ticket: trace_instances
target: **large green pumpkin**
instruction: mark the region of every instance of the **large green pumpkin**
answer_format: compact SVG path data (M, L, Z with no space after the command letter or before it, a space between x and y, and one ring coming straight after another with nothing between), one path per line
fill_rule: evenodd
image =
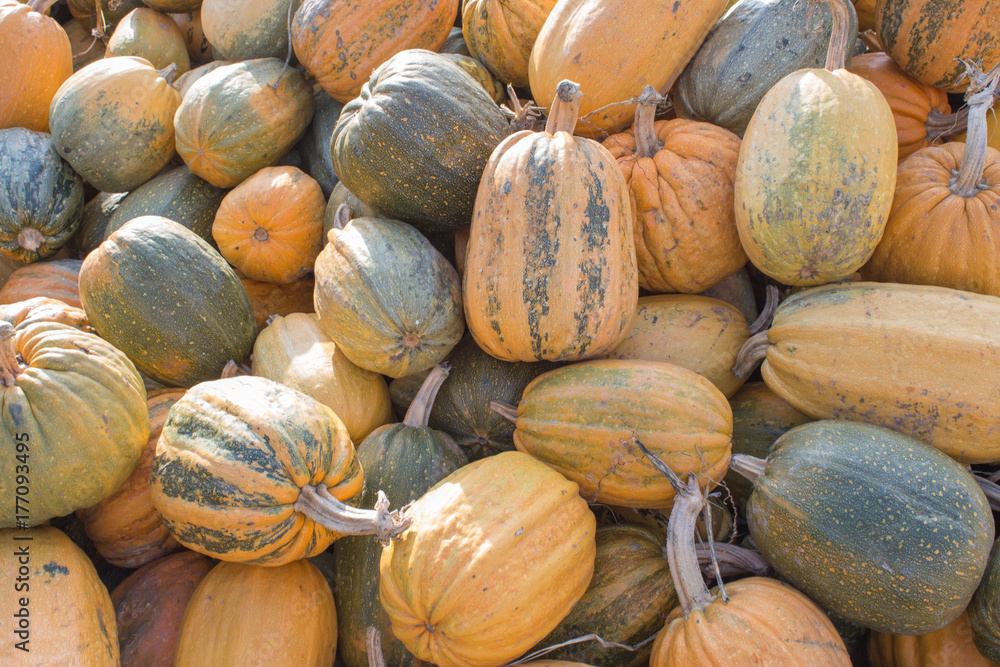
M143 373L164 384L189 387L201 382L218 378L229 360L241 361L251 351L256 333L256 326L250 301L239 279L218 252L190 230L173 221L153 215L133 220L114 233L86 258L80 273L81 300L92 325L102 336L124 351Z
M0 252L16 260L30 262L52 256L74 235L81 221L83 206L83 181L59 155L54 147L49 134L18 127L0 130L0 178L3 182L0 192Z
M732 469L757 475L745 514L757 548L784 579L831 612L877 631L895 634L924 634L948 625L966 608L984 572L994 536L994 525L988 502L971 474L955 461L930 446L890 430L857 422L819 421L797 427L778 439L766 461L734 455Z
M986 570L981 582L968 607L969 618L973 633L974 643L981 654L996 663L1000 663L1000 540L994 543Z
M332 137L331 152L334 169L349 190L366 203L387 216L409 222L424 231L449 231L469 225L480 179L492 151L509 132L507 120L480 84L463 70L440 55L424 50L414 49L401 52L381 65L362 89L360 97L345 105Z

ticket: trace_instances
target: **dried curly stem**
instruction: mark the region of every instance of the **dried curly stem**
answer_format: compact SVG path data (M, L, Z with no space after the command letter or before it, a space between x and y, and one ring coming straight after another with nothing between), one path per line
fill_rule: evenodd
M559 132L565 132L572 134L577 124L580 102L582 95L579 84L564 79L558 84L555 98L550 108L548 117L545 127L545 133L552 134Z
M27 3L28 7L33 11L43 14L59 0L29 0Z
M663 99L652 85L647 85L641 93L636 110L633 127L633 131L636 143L636 154L642 158L653 158L662 147L662 143L657 140L654 124L657 106Z
M325 485L311 486L301 487L299 498L295 501L293 508L319 524L341 535L375 535L383 546L387 546L391 540L402 534L410 525L411 519L404 516L405 507L401 510L389 511L389 502L384 492L379 490L374 510L366 510L348 506L329 493Z
M450 369L450 364L442 363L432 369L421 385L415 397L408 408L403 423L409 427L424 427L428 425L431 411L436 397L443 383L447 379Z
M518 416L517 408L510 404L500 401L491 401L489 406L492 411L511 422L516 423Z
M772 345L768 339L768 329L750 337L747 341L741 348L737 356L736 363L732 370L735 376L740 380L744 380L750 376L754 370L766 357L767 351Z
M4 321L0 323L0 377L5 387L9 387L14 386L17 376L23 372L23 368L17 359L17 354L15 342L15 327L8 322Z
M713 551L707 548L697 548L696 553L699 561L705 574L712 575L716 563L721 576L728 578L747 575L768 577L773 575L773 571L769 563L758 552L750 550L732 544L720 543L714 546L715 564L712 559Z
M977 63L963 61L970 84L966 94L966 100L968 104L968 122L964 156L959 170L953 174L950 184L951 193L963 197L969 198L991 187L983 181L988 144L987 114L993 104L994 96L1000 77L1000 63L988 73L984 73Z
M751 336L755 335L769 328L771 324L780 300L780 296L778 288L773 285L766 286L766 295L765 304L763 309L758 317L750 327L750 332Z
M237 363L233 360L229 360L226 364L221 374L220 379L229 379L241 376L247 376L252 375L252 370L244 364Z
M755 482L758 477L764 474L766 465L766 460L747 455L739 454L734 454L731 459L729 469L736 472L751 482Z
M168 85L172 85L177 75L178 69L177 65L175 63L171 63L162 69L157 71L158 76L166 81Z

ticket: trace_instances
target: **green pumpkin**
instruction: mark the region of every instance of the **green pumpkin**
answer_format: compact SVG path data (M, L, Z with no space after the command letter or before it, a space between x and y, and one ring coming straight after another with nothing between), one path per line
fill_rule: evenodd
M17 127L0 130L0 177L4 183L0 190L0 252L15 260L33 262L53 255L72 238L81 221L84 195L83 181L57 153L49 134Z
M302 170L319 183L325 197L329 198L339 180L333 168L330 151L330 142L333 131L344 106L322 90L315 90L313 96L315 109L312 121L297 145L302 161Z
M82 219L74 242L83 257L101 244L105 238L104 232L111 216L130 193L102 193L98 194L86 203L83 209Z
M821 68L825 64L832 26L831 9L824 3L814 4L798 0L743 0L717 23L677 81L674 98L677 111L681 117L713 123L742 136L757 106L769 89L786 75L803 68ZM847 2L850 14L849 43L853 45L858 33L857 17L852 4ZM850 66L851 50L847 54L846 66Z
M767 461L734 455L731 468L756 477L745 515L758 550L782 577L825 608L857 624L891 634L926 634L949 624L966 608L985 570L995 531L988 502L972 475L958 463L932 447L891 430L861 423L830 420L801 425L785 434L775 444Z
M357 456L365 473L365 487L359 501L361 507L373 506L378 490L384 491L393 507L401 506L418 498L438 482L468 462L461 450L448 435L427 427L427 417L445 374L439 367L432 370L406 415L404 422L382 426L370 434L358 447ZM372 625L380 631L387 666L414 665L414 658L392 634L390 622L378 599L379 565L382 549L378 542L369 537L343 537L334 545L336 585L334 589L338 620L338 641L341 657L348 667L365 667L369 664L365 644L366 629Z
M444 44L438 49L438 53L443 54L457 54L471 57L471 54L465 41L463 31L461 27L456 26L452 28ZM457 18L460 21L462 17L462 13L458 11Z
M477 81L498 105L507 99L506 86L490 72L482 62L471 56L459 54L447 54L441 53L441 55L460 67Z
M524 389L535 377L561 365L553 362L505 362L490 356L477 345L471 335L467 334L449 356L451 371L441 388L430 416L430 425L451 435L463 449L471 461L515 449L513 441L514 424L490 409L490 401L501 401L514 405L519 404Z
M448 231L469 225L480 179L493 149L509 134L508 122L483 87L463 70L440 55L424 50L414 49L401 52L382 64L363 87L360 96L345 106L333 134L331 148L334 169L347 188L366 203L387 216L409 222L424 231Z
M334 226L336 222L336 213L341 204L346 204L351 210L354 217L381 217L378 212L365 204L346 188L343 182L337 182L329 196L324 219L324 244L328 236L329 232Z
M973 633L973 640L979 652L993 662L1000 663L1000 546L1000 539L993 546L985 573L968 607L969 618Z
M114 233L86 258L80 273L81 301L91 323L99 334L127 354L140 371L165 385L189 387L201 382L218 378L229 360L241 361L251 350L257 332L252 307L242 283L219 253L193 232L173 221L154 216L134 219Z

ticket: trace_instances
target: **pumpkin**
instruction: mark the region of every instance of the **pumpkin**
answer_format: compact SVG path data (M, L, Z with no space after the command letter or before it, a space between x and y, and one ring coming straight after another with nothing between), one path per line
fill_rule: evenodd
M0 5L0 41L4 46L5 64L0 73L0 129L18 127L40 132L49 132L49 107L53 97L62 84L73 72L73 54L69 38L56 21L43 14L56 0L33 0L25 4L12 0L1 0Z
M874 632L869 635L868 646L868 656L871 667L945 667L949 665L961 665L965 667L993 667L994 663L984 657L973 643L973 632L970 626L969 615L964 611L954 621L939 630L918 636L898 635Z
M213 567L216 562L203 555L186 550L149 563L131 574L112 591L111 600L114 606L118 629L122 667L172 667L181 620L186 606L198 584Z
M109 219L129 193L99 193L85 204L81 222L73 244L79 251L80 255L84 256L101 244L105 240L104 233Z
M523 88L529 86L528 67L529 58L536 39L547 17L555 5L555 0L521 0L517 2L507 2L503 0L462 0L462 33L470 55L479 60L502 82Z
M147 2L143 0L143 3L155 10L168 14L182 12L197 12L202 4L202 0L150 0Z
M367 535L379 532L382 540L400 532L408 523L382 506L378 511L359 510L344 504L355 502L365 480L345 426L331 410L305 394L265 378L242 376L198 384L171 408L158 445L150 484L153 502L174 538L189 549L227 561L277 566L321 553L339 536L348 534Z
M896 128L898 148L898 158L900 162L920 149L931 145L939 131L947 128L948 122L942 118L951 112L947 96L944 92L915 80L908 75L885 53L867 53L854 58L850 65L851 72L864 78L876 86L886 99L892 111ZM897 186L900 179L897 172Z
M459 54L439 54L458 66L475 79L484 89L494 102L499 104L507 99L508 94L504 85L478 60L472 57Z
M829 420L805 424L789 431L776 442L766 460L735 454L731 467L752 481L754 488L747 503L746 518L757 548L781 576L831 612L879 632L912 635L938 630L956 619L968 605L985 569L994 534L990 506L974 478L963 466L928 445L886 428L853 422Z
M10 304L41 296L59 300L78 309L82 307L79 297L79 272L83 261L71 259L63 259L36 263L15 270L0 289L0 304Z
M177 550L181 547L170 535L152 504L149 491L150 477L157 443L169 410L184 394L183 390L165 389L151 392L147 399L150 428L150 434L137 464L128 479L112 493L94 506L76 511L77 515L83 522L88 535L103 558L111 564L128 568L138 568Z
M587 137L606 136L623 130L635 115L635 103L625 103L637 97L648 84L661 93L669 91L712 27L724 12L726 0L660 0L642 4L621 0L564 0L554 6L542 26L531 52L528 65L528 76L533 97L538 106L547 107L555 102L557 84L564 79L578 82L587 97L580 107L580 116L575 133Z
M171 13L170 16L180 30L185 42L189 57L192 63L213 61L214 54L212 46L205 35L201 19L200 9L181 13Z
M311 273L317 256L322 248L322 229L326 202L319 184L305 173L295 167L268 167L260 170L226 195L218 209L212 228L212 235L225 259L250 279L281 284L292 283Z
M451 53L472 56L465 41L462 27L454 26L451 29L447 38L437 52L443 54ZM461 19L461 12L456 16Z
M272 58L285 59L289 50L289 16L301 5L301 0L244 0L238 4L225 0L203 0L200 10L202 28L216 58L237 62L255 59Z
M599 528L605 526L636 525L651 530L656 536L661 546L666 543L670 510L642 508L619 507L607 505L593 507ZM733 536L736 527L734 517L724 501L711 497L708 502L711 516L711 535L717 549ZM704 512L696 525L696 536L705 543L709 538L709 531L704 520Z
M291 27L292 44L297 58L330 96L345 104L356 98L375 70L393 56L405 50L420 49L435 51L445 42L458 11L459 0L415 0L402 4L389 0L303 0L296 12Z
M341 204L346 204L351 210L354 217L385 217L364 203L348 190L342 181L336 184L331 193L324 215L324 229L323 233L324 239L328 238L330 230L334 228L337 219L336 214Z
M824 3L800 2L796 0L744 0L717 23L677 80L673 98L677 111L682 118L713 123L742 137L757 106L768 91L784 77L800 69L823 67L830 45L834 18L831 8ZM856 12L850 11L846 28L849 44L853 44L858 32ZM845 55L845 65L851 65L851 49Z
M491 153L509 132L507 120L481 85L456 65L440 55L421 50L409 50L396 55L380 66L362 88L359 97L346 104L331 138L331 154L334 170L350 191L382 214L414 224L423 231L450 231L468 224L475 201L477 187Z
M744 316L746 322L755 322L759 314L754 294L754 289L745 266L724 278L713 286L700 293L701 296L709 297L723 301L737 308Z
M59 156L50 135L23 128L0 129L0 174L3 178L4 187L0 197L0 252L16 260L32 262L52 256L73 237L82 219L84 189L82 180L68 163Z
M526 387L517 409L514 443L518 450L532 455L580 486L580 494L590 502L641 508L668 508L673 504L674 488L638 451L637 440L658 456L678 475L697 474L706 483L716 484L723 476L728 466L733 415L723 394L705 378L686 369L659 361L600 360L566 366L540 375Z
M471 460L477 460L501 452L515 449L513 441L514 425L489 408L491 401L502 401L516 405L520 400L525 387L541 373L554 369L557 365L550 362L531 363L519 362L511 363L498 360L484 352L467 333L449 356L451 371L441 388L430 414L430 426L452 436Z
M1000 549L995 541L992 549L985 573L967 609L975 646L981 654L995 663L1000 661L1000 616L997 611L1000 607Z
M314 279L308 277L287 285L278 285L241 278L241 282L249 298L253 311L254 320L258 330L264 329L270 317L274 315L286 316L295 313L313 313L313 307Z
M629 359L667 362L696 372L712 382L727 398L736 393L744 382L731 373L739 351L750 336L750 330L742 314L734 307L722 301L695 295L661 295L640 298L631 329L621 343L606 356L611 359Z
M442 382L448 374L443 366L436 366L428 375L401 424L384 425L373 432L358 446L357 455L363 469L368 471L365 488L360 500L362 506L374 505L378 489L384 491L390 502L400 506L418 498L434 485L467 463L465 455L447 434L427 427L428 416ZM367 629L372 625L382 633L385 658L392 664L403 664L412 659L400 641L391 634L389 620L378 601L379 566L382 549L378 543L366 537L345 537L334 545L337 585L335 596L339 612L340 653L347 667L366 667L369 663L365 641Z
M596 531L596 553L593 578L585 593L566 618L536 646L543 648L592 633L607 641L625 645L639 644L662 628L669 612L678 603L668 564L662 553L662 541L656 533L643 526L625 524L617 526L598 527ZM588 665L613 664L623 667L643 667L649 663L651 645L633 653L615 648L605 648L596 642L583 642L562 648L545 655L546 660L564 660Z
M23 329L34 323L43 322L52 322L69 326L88 333L94 333L83 310L66 304L61 301L44 297L36 297L16 303L0 306L0 318L10 324L17 330Z
M300 560L276 568L221 562L204 576L192 595L183 615L173 664L177 667L192 667L202 665L240 665L261 664L286 667L309 665L332 667L337 644L337 612L330 587L317 567L308 561Z
M83 28L79 22L74 20L62 25L70 41L72 53L73 70L74 72L96 60L104 59L106 52L106 43L99 38ZM45 112L46 124L48 116L48 110L46 107Z
M312 94L302 74L275 58L260 58L217 68L195 81L188 90L174 117L177 151L193 173L218 187L233 187L260 169L275 164L299 139L312 119L313 111Z
M969 89L968 135L965 143L949 143L920 150L900 165L893 202L884 236L863 271L867 279L885 282L935 285L1000 297L1000 156L1000 152L988 146L987 118L1000 75L1000 65L987 75L973 65L969 76L975 81Z
M231 61L215 60L190 70L176 79L173 85L183 99L194 83L203 76L221 67L233 64Z
M680 605L672 611L653 645L649 667L703 664L710 661L719 664L749 664L752 660L762 665L816 665L849 667L851 662L844 644L831 622L814 602L794 588L776 580L762 577L744 578L709 591L703 581L694 541L694 526L705 502L695 478L691 475L687 484L676 481L678 499L671 512L666 550L671 576Z
M594 517L578 494L576 484L524 453L504 452L459 468L420 497L408 510L413 525L381 553L378 595L394 634L417 659L443 667L488 667L502 665L517 657L552 631L583 595L592 578L596 550Z
M751 338L743 348L735 374L745 377L762 359L761 374L770 389L796 409L814 419L847 419L888 427L932 445L964 464L1000 461L1000 350L995 323L1000 320L1000 299L943 288L858 282L817 288L792 295L778 307L770 329Z
M141 58L122 56L97 61L81 69L66 80L53 97L49 115L53 142L59 154L89 183L99 190L107 192L127 192L148 181L168 164L174 153L174 114L180 103L179 95L148 61Z
M457 273L438 251L413 227L397 221L378 218L359 218L331 229L328 243L316 260L314 301L322 330L336 342L347 359L361 368L396 378L430 368L443 360L460 339L464 330L461 292ZM343 219L350 215L350 209L341 207Z
M784 284L796 286L818 285L844 279L859 269L871 255L884 230L896 177L897 145L892 110L874 85L844 69L844 58L849 42L847 28L850 5L844 0L828 0L835 19L826 69L802 69L786 76L767 92L755 111L744 136L737 166L735 199L737 228L743 245L752 263L766 275Z
M9 455L0 461L0 491L12 499L0 513L0 528L24 524L32 526L96 503L114 491L128 477L139 458L149 432L149 420L144 408L146 395L134 366L121 352L93 334L57 322L35 322L16 330L6 321L0 325L0 378L6 388L0 442ZM30 467L30 489L27 484L24 466ZM14 502L15 489L23 501Z
M1000 14L991 0L964 0L960 3L939 4L931 0L879 0L875 10L876 32L885 52L909 74L919 81L949 93L965 91L969 82L961 78L966 69L960 60L981 61L987 70L1000 63Z
M91 322L100 335L126 353L139 370L167 386L189 386L218 377L227 361L243 359L251 350L256 332L251 305L238 279L219 254L193 232L173 221L154 216L135 218L113 234L86 258L80 272L80 298Z
M190 58L184 37L176 23L168 16L153 9L139 8L126 15L117 25L107 44L107 57L122 56L132 56L143 58L152 64L155 69L161 70L173 64L178 74L182 74L190 70Z
M302 169L320 184L324 197L329 197L339 181L332 164L330 139L340 116L343 106L320 89L314 92L314 115L312 121L298 144L303 164Z
M600 357L621 342L635 313L638 285L628 188L610 153L595 141L572 137L581 98L580 87L564 80L543 132L519 131L504 140L489 159L476 196L463 281L465 313L469 329L478 344L492 356L505 361L569 361Z
M277 315L256 339L253 352L253 374L270 379L305 393L331 409L343 422L352 441L359 443L376 428L388 423L392 419L388 387L382 376L359 368L347 359L334 341L323 332L318 317L312 314L294 313L283 317Z
M95 34L105 43L120 20L134 9L146 6L141 0L67 0L67 5L71 13L80 25L90 34Z
M871 30L874 31L877 25L875 21L875 11L877 0L852 0L858 17L859 32Z
M54 665L82 664L91 667L117 667L119 663L119 647L113 608L106 589L86 554L58 529L48 526L40 526L29 530L0 529L0 543L4 556L0 561L0 573L10 584L11 592L0 597L0 612L8 621L8 636L0 652L0 660L7 665L39 664ZM33 476L32 484L39 484Z

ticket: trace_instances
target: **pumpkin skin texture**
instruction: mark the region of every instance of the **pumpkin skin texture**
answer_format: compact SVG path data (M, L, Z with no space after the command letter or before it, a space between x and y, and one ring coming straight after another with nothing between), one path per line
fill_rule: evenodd
M281 284L292 283L310 273L323 244L322 231L326 202L319 184L309 176L295 167L268 167L260 170L225 196L216 214L211 233L225 259L250 279Z
M117 621L122 667L172 667L181 620L188 601L202 579L216 565L215 561L201 554L185 550L152 562L140 568L119 584L111 594Z
M309 277L288 285L278 285L241 278L241 282L248 296L253 310L255 323L259 331L267 326L268 319L273 315L287 316L293 313L313 313L314 280Z
M302 0L246 0L236 3L225 0L204 0L200 9L203 30L216 58L235 62L263 58L279 58L283 61L288 52L289 12L295 12Z
M744 266L712 287L700 293L701 296L709 297L723 301L737 308L744 316L747 323L755 322L759 315L754 293L754 289L745 266Z
M291 29L293 49L299 60L327 93L336 100L345 104L357 97L372 74L380 65L402 51L417 49L436 51L445 42L458 12L459 0L413 0L404 4L388 0L304 0L295 14Z
M320 89L314 92L314 115L312 121L297 146L302 158L304 171L318 182L323 192L324 197L329 197L339 180L334 170L331 155L331 137L344 106Z
M275 568L224 562L219 564L204 577L191 597L182 619L174 663L175 667L193 667L201 665L228 667L256 664L289 667L305 666L332 667L337 644L337 612L330 587L317 567L307 560L300 560Z
M478 60L472 57L458 54L439 54L461 68L481 85L493 101L499 104L507 100L508 95L504 85Z
M149 491L150 477L157 443L169 410L184 394L183 390L164 389L149 393L147 401L151 434L131 475L114 492L92 507L76 511L77 515L84 524L87 534L102 557L108 562L119 567L137 568L180 549L179 545L167 531L153 505Z
M936 631L919 636L895 635L874 632L870 634L868 642L868 655L871 667L947 667L960 664L964 667L991 667L995 664L981 655L973 643L973 634L967 613L963 611L961 615L950 624Z
M251 351L256 331L251 305L238 279L219 254L198 236L178 223L154 216L136 218L114 233L86 258L80 273L81 300L93 326L101 335L126 353L140 371L164 385L187 387L218 377L228 360L241 360Z
M674 94L675 105L680 117L716 124L742 137L755 109L767 92L785 76L803 68L820 68L824 66L830 42L833 18L829 6L820 2L818 8L795 0L745 0L717 23L678 79ZM857 38L858 26L854 12L850 12L848 31L850 44ZM847 64L852 63L848 52Z
M997 541L993 546L984 576L971 601L967 611L973 634L973 639L978 650L982 655L995 662L1000 662L1000 591L1000 549Z
M62 84L73 72L73 57L69 38L55 20L16 0L1 0L0 5L0 43L4 44L5 64L0 70L0 129L19 127L41 132L49 132L49 107L53 97Z
M768 387L794 408L815 419L847 419L888 427L932 445L963 464L1000 461L1000 405L996 398L1000 364L1000 353L995 322L1000 321L999 299L941 288L873 283L855 283L811 289L791 296L779 306L767 337L766 359L760 370Z
M260 169L275 164L299 139L311 121L313 113L312 93L301 74L295 69L285 68L283 61L275 58L262 58L220 67L198 79L187 92L174 117L177 151L193 173L217 187L234 187Z
M362 490L364 477L345 427L330 409L300 392L264 378L244 376L203 383L188 391L171 409L158 444L151 485L153 502L174 538L194 551L227 561L276 566L323 552L339 535L292 508L303 486L324 484L341 501L352 502ZM214 499L210 505L204 503L206 496Z
M180 76L175 80L173 85L183 99L194 83L207 74L217 69L234 63L230 61L219 60L215 60L195 68Z
M178 75L190 71L190 59L184 38L177 24L168 16L153 9L139 8L129 13L117 25L107 44L107 57L124 56L133 56L143 58L151 63L155 69L161 70L172 64L176 66Z
M470 55L479 60L502 82L523 88L529 85L528 64L532 48L545 20L556 4L556 0L462 0L462 33Z
M949 93L966 91L969 79L959 80L966 68L957 59L983 61L984 71L988 71L1000 61L1000 14L992 0L964 0L960 3L936 3L931 0L878 0L875 11L876 31L885 51L909 74L919 81Z
M88 333L95 333L91 327L84 311L78 308L70 306L61 301L44 297L35 297L28 300L6 305L0 307L0 319L4 320L13 326L15 330L19 330L37 322L53 322L66 325Z
M411 223L426 232L449 231L467 225L474 206L477 187L490 154L509 132L507 120L481 85L459 67L440 55L421 50L408 50L393 57L376 70L362 88L360 96L345 105L331 139L331 154L334 170L350 192L386 216ZM414 136L423 138L414 143Z
M363 202L347 189L343 182L338 182L331 193L324 216L324 229L323 233L324 239L328 239L329 231L334 228L336 221L336 213L339 208L340 204L345 204L352 210L354 218L369 217L385 217Z
M155 10L168 14L184 12L188 12L199 11L203 0L150 0L147 2L143 0L143 3Z
M858 18L859 32L876 29L877 25L875 21L875 11L877 0L852 0L855 7Z
M781 576L831 612L876 631L897 634L924 634L950 624L967 606L985 569L994 533L989 504L973 477L959 464L933 448L889 429L845 421L820 421L794 428L775 442L762 473L757 476L746 510L748 524L758 550Z
M469 56L472 56L465 41L462 28L454 25L451 29L447 38L437 52L441 54L447 54L451 53ZM457 18L461 18L461 13L459 13Z
M101 40L106 40L113 32L115 27L122 18L135 9L147 6L140 0L67 0L67 4L71 13L80 25L89 33L96 29Z
M0 432L0 444L12 455L0 461L0 491L13 497L17 476L15 468L21 462L12 454L26 451L15 443L26 442L31 460L30 510L26 522L30 527L94 504L108 495L128 477L139 458L150 429L145 407L146 395L138 373L125 355L97 336L63 324L41 321L19 329L13 339L14 348L24 361L15 363L20 371L5 392L2 413L4 427ZM17 512L13 501L0 512L0 527L14 527Z
M543 374L528 384L518 408L514 443L518 450L532 455L580 485L580 494L590 502L640 508L670 508L675 492L667 479L652 466L631 442L634 436L662 459L679 476L697 474L703 483L714 483L722 479L729 463L733 416L724 395L706 379L689 370L659 361L600 360L571 365Z
M63 259L37 263L17 269L7 280L0 289L0 305L11 304L41 296L59 300L72 307L83 308L79 298L79 272L83 261L71 259Z
M556 4L543 25L531 52L528 73L532 95L537 106L548 107L553 101L558 83L565 79L579 83L585 95L575 133L587 137L602 137L621 131L628 126L635 112L635 104L613 104L638 97L644 85L652 85L660 94L668 91L724 11L726 0L659 0L641 5L627 0L565 0Z
M735 307L716 299L694 295L660 295L640 298L631 329L622 342L607 355L611 359L631 359L667 362L693 371L708 379L729 399L744 383L731 372L739 351L751 335L744 316Z
M850 66L850 70L875 85L883 95L892 110L897 134L898 158L900 162L920 149L931 145L928 135L927 126L929 114L935 109L943 114L949 114L951 110L946 93L942 91L917 81L908 75L885 53L867 53L854 58ZM901 174L897 171L897 188L899 184Z
M87 555L61 531L49 526L40 526L28 530L0 529L0 545L5 555L0 561L0 572L8 581L15 582L21 572L30 583L30 628L27 637L19 637L13 629L10 637L0 649L0 660L6 665L86 665L90 667L117 667L119 663L119 648L113 607L107 591ZM19 606L20 596L28 596L27 591L17 595L12 593L0 597L0 613L9 619L26 607ZM27 562L17 557L19 549L28 550ZM14 646L24 640L27 653L23 653Z
M442 361L460 340L464 331L461 290L457 273L438 251L414 228L398 221L375 218L359 218L329 233L329 242L316 260L314 302L322 330L338 344L344 355L358 367L397 378L427 369Z
M213 61L213 49L204 33L199 8L198 10L180 13L170 13L169 15L181 31L192 64Z
M521 452L505 452L462 467L435 485L412 505L408 514L414 520L409 529L381 553L379 598L392 623L392 633L420 660L442 666L497 667L520 655L549 633L583 595L592 577L596 551L595 518L577 492L577 485ZM518 586L507 585L512 576L518 580Z
M352 441L361 443L373 430L391 421L392 413L387 384L382 376L359 368L347 360L334 341L323 332L317 316L311 314L293 313L284 317L278 316L257 336L253 352L253 375L270 379L305 393L331 409L343 422Z
M73 237L82 219L84 192L83 182L68 163L59 156L50 135L22 128L0 129L0 173L5 184L0 193L0 252L16 260L32 262L52 256Z

